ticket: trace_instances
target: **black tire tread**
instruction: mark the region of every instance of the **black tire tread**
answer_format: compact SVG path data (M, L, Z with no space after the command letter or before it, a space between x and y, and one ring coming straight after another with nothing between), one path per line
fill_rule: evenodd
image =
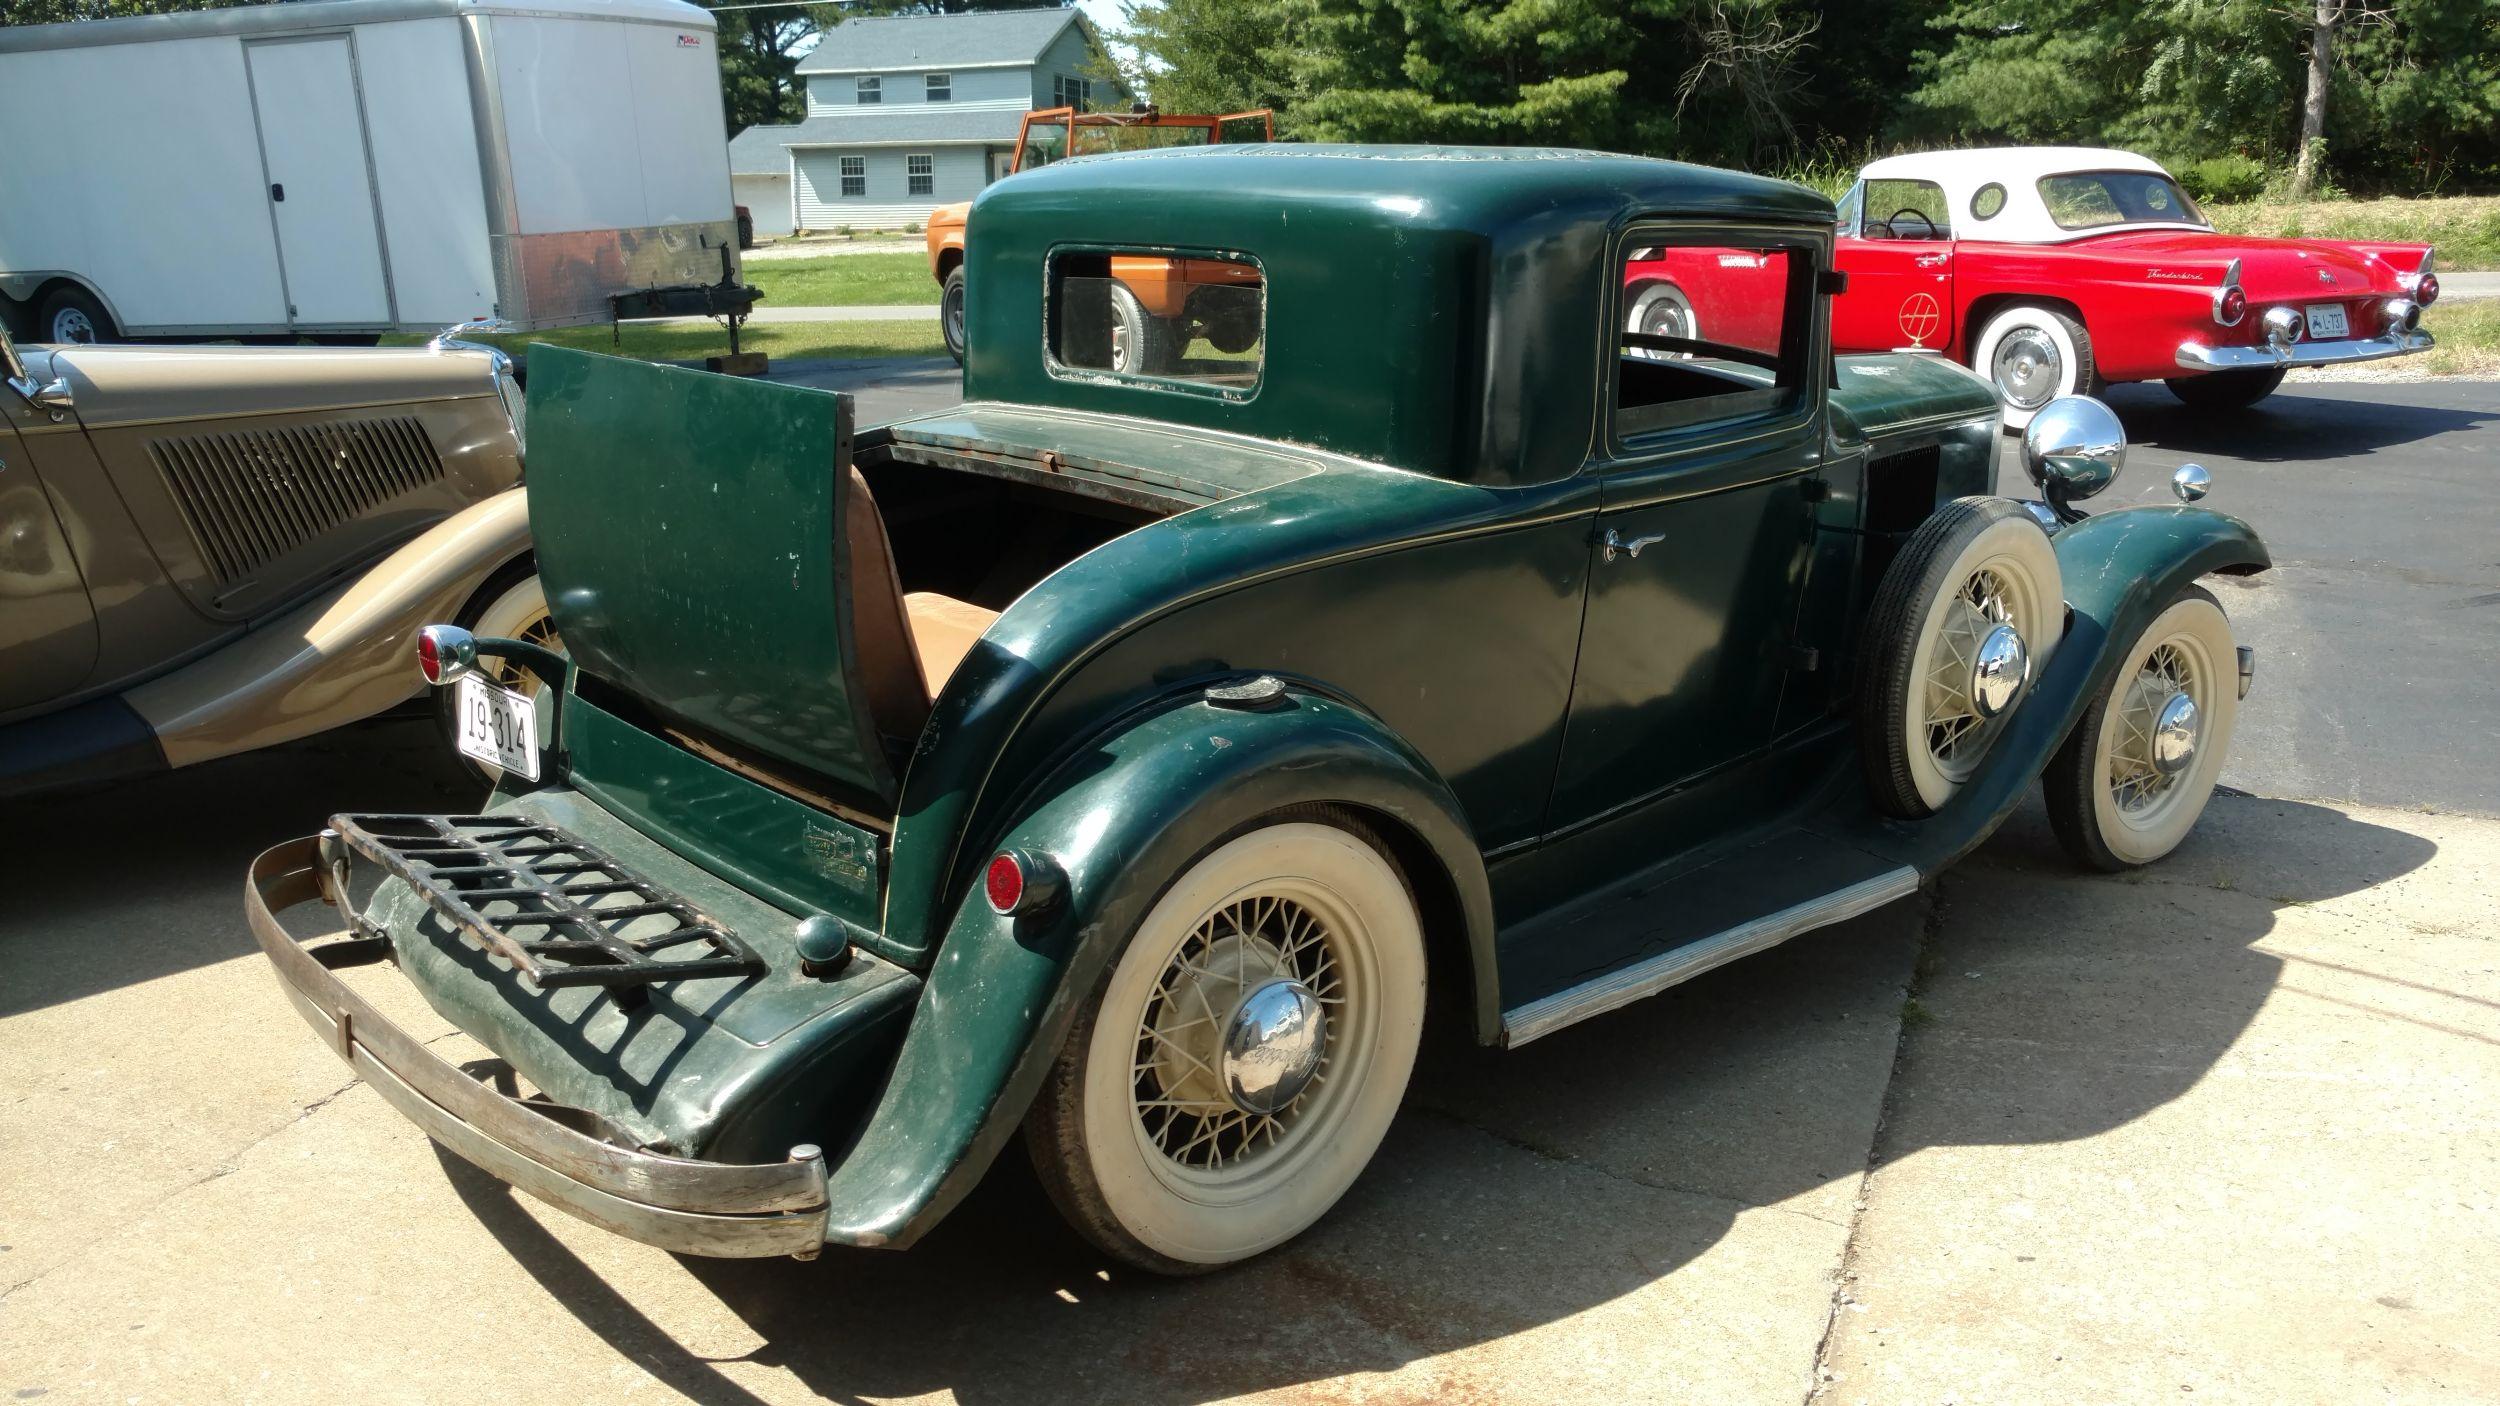
M1862 629L1856 717L1861 767L1871 796L1880 812L1901 819L1921 819L1932 813L1920 795L1904 749L1911 692L1906 681L1914 666L1920 624L1942 581L1935 579L1972 539L2000 520L2024 515L2024 509L2009 499L1967 496L1942 506L1912 534L1883 576Z

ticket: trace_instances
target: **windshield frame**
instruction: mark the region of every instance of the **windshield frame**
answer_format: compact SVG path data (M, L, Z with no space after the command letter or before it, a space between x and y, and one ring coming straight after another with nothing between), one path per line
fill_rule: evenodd
M2166 171L2117 168L2086 168L2044 173L2033 180L2034 191L2051 223L2064 232L2078 234L2094 234L2133 228L2154 228L2178 226L2211 230L2213 224L2179 182ZM2123 178L2160 181L2179 203L2181 215L2171 218L2129 218L2122 214L2120 219L2087 224L2070 224L2061 218L2047 188L2050 182L2077 178Z

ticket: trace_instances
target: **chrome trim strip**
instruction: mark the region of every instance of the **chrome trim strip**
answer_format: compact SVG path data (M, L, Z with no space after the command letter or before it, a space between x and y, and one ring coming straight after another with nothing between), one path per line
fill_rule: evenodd
M2296 342L2283 349L2269 345L2213 347L2194 341L2182 343L2175 354L2176 365L2191 370L2265 369L2347 364L2406 355L2430 349L2435 343L2429 331L2417 331L2399 336L2362 338L2320 342Z
M1904 866L1807 902L1773 913L1502 1013L1502 1044L1512 1049L1587 1018L1612 1011L1748 955L1763 951L1808 931L1847 920L1916 892L1919 882L1917 871Z

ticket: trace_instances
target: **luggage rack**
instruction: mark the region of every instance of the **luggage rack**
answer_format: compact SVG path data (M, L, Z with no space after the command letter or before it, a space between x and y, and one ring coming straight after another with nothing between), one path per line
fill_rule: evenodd
M349 909L345 868L353 857L373 862L410 885L462 932L504 958L540 990L594 985L637 997L641 986L690 979L763 974L766 965L733 931L635 874L597 847L543 824L505 816L335 815L321 841L321 858L341 907ZM508 903L512 910L488 915L485 908Z

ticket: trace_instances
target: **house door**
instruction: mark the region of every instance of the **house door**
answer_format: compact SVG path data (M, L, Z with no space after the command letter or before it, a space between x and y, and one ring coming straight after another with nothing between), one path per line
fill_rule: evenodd
M351 41L345 35L252 43L246 49L270 205L294 327L382 327L396 321L385 274L380 226Z

